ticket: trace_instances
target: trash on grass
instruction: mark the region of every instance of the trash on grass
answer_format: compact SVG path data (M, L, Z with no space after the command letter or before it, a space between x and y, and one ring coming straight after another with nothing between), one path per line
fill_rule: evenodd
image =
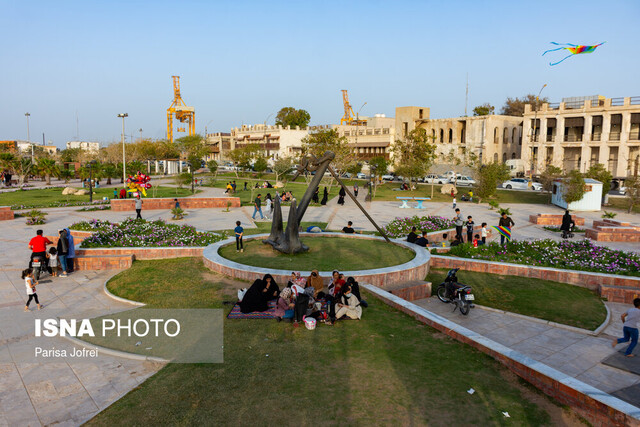
M473 388L469 388L471 389L467 390L467 394L468 393L471 395L475 393L475 390Z

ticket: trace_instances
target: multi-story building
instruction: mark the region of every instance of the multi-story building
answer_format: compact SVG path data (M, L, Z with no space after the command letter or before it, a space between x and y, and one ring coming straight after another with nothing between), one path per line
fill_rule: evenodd
M495 115L434 119L430 119L430 109L426 107L410 107L396 107L395 127L398 133L397 137L401 139L415 128L423 128L433 139L437 147L436 151L440 158L452 155L462 160L468 155L473 152L482 163L520 159L522 150L523 119L519 117L500 115Z
M309 128L302 128L298 127L294 128L277 125L270 125L258 124L253 126L245 125L231 129L231 136L228 149L225 149L224 143L221 152L221 158L228 161L228 150L231 150L253 144L257 144L264 150L264 154L270 159L275 160L280 157L287 156L294 157L298 155L302 146L302 139L309 134Z
M70 141L66 142L66 149L71 149L78 148L87 151L98 152L100 148L100 143L98 142L76 141Z
M213 160L217 161L221 161L221 152L224 150L229 150L231 145L231 133L218 132L216 133L210 133L206 134L205 142L209 149L209 153L205 157L205 161Z
M330 129L335 129L340 137L345 136L348 141L349 147L353 149L358 159L366 161L376 157L390 158L390 150L394 143L396 133L394 117L387 117L383 114L377 114L373 117L359 117L359 121L366 122L366 125L330 125Z
M525 105L524 122L525 147L521 155L528 166L533 164L533 173L538 174L544 170L548 163L561 168L566 172L575 169L585 172L592 165L601 163L613 174L614 178L624 178L635 173L640 161L640 97L611 98L595 97L568 98L559 103L543 103L538 111L530 105Z

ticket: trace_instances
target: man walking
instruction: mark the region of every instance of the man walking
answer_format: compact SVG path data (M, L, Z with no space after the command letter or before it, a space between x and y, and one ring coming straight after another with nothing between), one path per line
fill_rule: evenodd
M255 218L256 213L259 213L262 220L264 217L261 208L261 194L258 194L255 200L254 201L254 211L252 217L252 219L256 219Z
M502 216L499 221L499 227L503 227L507 229L507 230L510 236L511 234L511 230L515 224L511 218L507 216L507 212L503 212ZM505 236L501 231L501 245L504 245L506 240Z
M142 219L141 215L142 203L141 199L139 194L138 194L135 200L135 208L137 216L136 219Z
M631 308L620 317L623 322L623 331L624 337L613 341L611 346L614 347L620 343L631 341L624 354L627 357L632 357L636 356L632 352L637 344L639 335L638 323L640 320L640 298L634 298L633 303L634 307Z
M462 230L464 223L461 213L459 208L456 208L455 211L456 215L453 219L456 229L456 236L458 240L462 240Z

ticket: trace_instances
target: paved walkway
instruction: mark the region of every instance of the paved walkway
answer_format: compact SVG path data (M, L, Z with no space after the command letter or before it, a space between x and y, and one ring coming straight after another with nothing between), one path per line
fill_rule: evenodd
M508 347L608 393L640 383L640 376L604 365L600 362L615 352L610 346L612 338L609 334L619 335L623 329L620 319L620 313L629 307L622 304L606 303L612 312L610 326L599 336L588 335L502 313L475 308L466 316L461 315L458 311L452 312L452 306L439 301L436 297L414 301L414 303L430 311Z

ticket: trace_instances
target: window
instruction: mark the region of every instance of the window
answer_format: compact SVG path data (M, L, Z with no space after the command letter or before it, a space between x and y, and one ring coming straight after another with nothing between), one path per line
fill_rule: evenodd
M419 109L419 119L423 119L423 109Z
M494 129L494 135L493 140L494 138L494 143L497 144L498 142L498 129L496 126Z
M440 129L440 142L443 143L444 141L444 130L442 129Z
M403 134L405 137L408 133L408 122L403 122Z
M508 129L506 128L504 128L503 133L503 143L507 144L508 142Z
M516 154L517 153L513 152L511 158L512 159L516 159Z
M434 142L436 141L437 137L436 138L436 133L435 129L432 129L432 138Z
M448 142L451 143L452 143L453 131L452 129L449 129L448 136Z
M555 195L557 192L557 185L555 184L554 183L552 193Z
M496 152L494 155L494 162L498 162L498 155Z
M507 157L506 153L503 153L502 160L503 163L505 163L507 159Z
M511 140L512 144L515 144L516 140L516 128L513 128L512 131L512 135Z

